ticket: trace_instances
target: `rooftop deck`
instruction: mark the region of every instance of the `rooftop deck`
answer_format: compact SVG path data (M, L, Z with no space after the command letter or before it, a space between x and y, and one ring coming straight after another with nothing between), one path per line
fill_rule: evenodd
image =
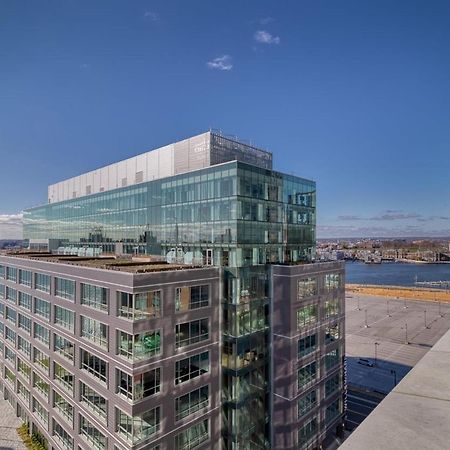
M8 252L5 256L45 262L58 263L99 269L112 270L137 274L143 273L169 271L202 268L203 266L197 265L177 264L169 263L159 260L152 260L152 257L128 259L128 258L112 256L98 257L89 257L69 256L53 254L48 252L28 252Z

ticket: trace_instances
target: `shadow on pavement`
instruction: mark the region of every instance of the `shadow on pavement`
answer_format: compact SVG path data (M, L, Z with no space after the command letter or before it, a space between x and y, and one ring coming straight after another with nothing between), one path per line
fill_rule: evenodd
M347 377L347 384L353 387L365 390L384 394L388 394L413 367L391 361L382 359L375 360L372 356L361 356L359 357L346 357Z

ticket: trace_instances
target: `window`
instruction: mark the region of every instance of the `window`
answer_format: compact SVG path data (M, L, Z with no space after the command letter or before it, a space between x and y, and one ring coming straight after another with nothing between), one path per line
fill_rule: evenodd
M48 412L37 399L33 397L32 406L32 410L36 415L42 423L43 422L46 426L47 428L48 424Z
M15 309L7 306L5 309L5 318L13 324L15 325L16 323L17 318L17 314Z
M4 299L5 297L5 289L6 289L4 284L2 283L0 283L0 299Z
M176 303L176 311L185 311L209 306L209 285L201 285L197 286L187 286L179 288L176 288L175 305Z
M197 389L175 399L175 420L177 421L182 419L198 411L203 408L207 407L209 403L209 390L207 385Z
M176 347L178 348L194 344L209 339L209 323L208 319L202 319L189 322L178 324L177 323L175 331L176 337Z
M80 433L89 443L96 450L107 450L107 438L91 423L83 416L80 413Z
M326 274L325 277L324 281L325 289L329 291L331 290L338 289L340 286L340 275L336 273L332 273L334 274Z
M329 397L330 396L340 389L340 375L338 372L337 374L325 381L325 397Z
M119 369L116 370L116 374L117 392L122 395L131 400L137 401L152 396L160 391L161 377L161 368L157 368L146 372L132 376Z
M299 448L303 448L316 434L318 430L317 418L313 418L298 430L298 442Z
M34 310L35 314L36 314L42 317L48 321L50 320L50 303L44 300L37 298L34 299L35 306Z
M91 374L103 383L107 383L108 365L105 361L83 349L81 351L81 368Z
M38 340L42 343L47 347L49 347L49 330L45 327L35 322L34 325L34 338Z
M298 358L302 358L302 357L314 352L317 350L317 336L318 335L314 334L310 336L307 336L298 340Z
M310 411L317 406L317 398L318 398L316 389L299 398L298 403L298 418L302 417L304 415Z
M74 446L73 439L71 436L71 433L69 433L57 422L53 419L53 435L56 439L62 446L65 450L73 450Z
M24 400L28 407L29 407L30 401L30 391L19 381L17 381L17 391L20 397Z
M137 361L155 356L160 353L161 348L160 335L160 330L155 331L151 331L133 335L120 331L118 331L118 344L119 346L118 351L119 355L123 356L133 361Z
M49 373L49 357L45 354L36 348L34 348L33 355L33 362L39 366L48 376Z
M5 277L6 271L6 267L2 265L0 265L0 278L4 279Z
M133 444L135 444L145 440L157 433L160 428L160 407L156 407L138 416L131 417L122 411L116 408L116 429L120 436L121 436Z
M32 280L32 272L30 271L20 269L19 272L19 284L26 286L31 288Z
M335 316L339 314L339 300L337 299L332 299L334 300L329 300L325 301L325 318L329 318Z
M29 424L30 422L30 420L28 416L28 411L25 409L18 403L17 406L17 417L19 417L24 423ZM27 405L29 408L29 401L28 399Z
M34 371L33 376L33 387L44 396L47 401L48 401L49 395L49 384L36 373Z
M161 290L146 292L137 294L133 294L122 292L118 292L119 317L123 317L131 320L150 319L148 318L160 317L161 313Z
M9 287L6 287L6 299L10 301L11 303L15 304L17 300L17 290Z
M304 388L305 386L314 381L317 377L318 375L317 364L315 361L298 369L298 389Z
M10 347L5 346L5 360L7 361L15 368L16 357L16 353L10 349L8 348Z
M330 370L331 369L335 366L339 364L339 351L338 349L334 349L326 354L325 357L325 366L326 370Z
M303 279L298 281L298 298L299 300L314 296L317 294L317 279L315 278L310 277L310 278Z
M108 349L108 326L94 319L83 316L81 316L81 336L91 341L97 345L105 349Z
M335 401L326 408L325 415L325 420L327 424L329 424L334 421L340 416L341 412L341 401L340 399L336 399Z
M5 339L11 342L14 346L15 348L16 342L16 333L12 330L9 328L5 326Z
M297 329L300 330L304 327L311 326L317 322L317 305L307 305L297 310Z
M197 377L209 371L209 353L210 352L206 351L181 360L175 363L175 384L179 384L185 382L189 380Z
M55 278L55 295L62 298L73 301L75 300L75 281L61 278Z
M72 404L67 401L64 397L60 395L57 391L53 390L53 407L60 413L62 417L70 423L73 428L74 408Z
M17 367L18 373L19 373L23 376L29 381L31 380L31 369L29 365L24 362L19 358L18 357L18 362Z
M15 386L16 377L14 373L9 368L5 366L4 370L5 376L5 380L14 386Z
M74 375L66 369L54 361L54 379L64 388L73 395L74 387Z
M325 344L328 344L333 342L339 339L339 334L340 336L339 329L339 324L337 324L330 326L326 327L325 332Z
M58 353L65 358L71 361L73 361L74 355L74 344L70 341L63 337L55 333L54 336L54 351Z
M31 332L31 318L28 317L20 313L18 315L18 327L23 330L27 333L30 334Z
M16 407L16 403L14 397L6 387L5 386L3 396L5 400L7 400L13 409L17 408Z
M17 282L17 270L16 268L8 267L7 270L7 280L15 282Z
M18 300L18 305L21 307L26 309L30 311L32 310L32 299L31 295L24 293L19 291Z
M74 312L59 306L55 306L55 324L56 324L73 332L74 332L75 323L75 314Z
M209 439L209 424L208 420L204 420L201 422L193 425L175 436L175 450L190 450L195 448L201 444Z
M107 418L107 400L93 389L84 383L80 381L80 401L86 404L86 406L92 410L92 411L106 422Z
M31 358L31 346L30 342L25 339L21 336L19 334L17 342L18 346L18 350L22 352L28 356L28 358Z
M35 289L38 290L45 292L50 293L51 277L48 275L41 274L36 272L35 277Z
M84 282L81 286L81 303L84 305L103 311L108 311L109 290L105 288L89 284L84 284Z

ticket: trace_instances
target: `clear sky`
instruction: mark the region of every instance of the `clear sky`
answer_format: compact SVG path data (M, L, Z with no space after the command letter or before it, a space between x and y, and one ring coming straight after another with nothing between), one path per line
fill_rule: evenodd
M101 166L204 131L212 127L245 138L274 152L275 168L316 180L318 187L318 237L345 236L450 235L450 0L322 1L318 0L248 1L149 1L1 0L0 5L0 239L18 235L21 209L45 202L47 185Z

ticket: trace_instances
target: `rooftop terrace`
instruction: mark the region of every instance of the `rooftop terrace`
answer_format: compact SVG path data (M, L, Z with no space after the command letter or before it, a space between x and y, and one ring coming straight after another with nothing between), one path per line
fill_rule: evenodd
M197 265L177 264L169 263L159 260L152 260L152 257L142 258L135 258L131 259L122 257L111 256L99 257L89 257L69 256L53 254L48 252L23 252L9 252L5 256L45 262L65 264L92 268L118 271L138 274L143 273L169 271L201 268L202 266Z

